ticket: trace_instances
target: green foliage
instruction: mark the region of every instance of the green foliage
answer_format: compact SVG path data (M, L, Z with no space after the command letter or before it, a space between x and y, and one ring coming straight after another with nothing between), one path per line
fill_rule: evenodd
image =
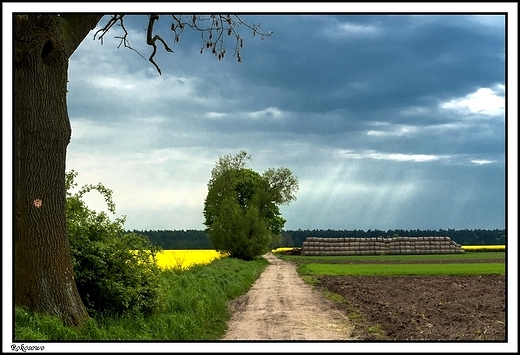
M230 257L251 260L270 250L272 245L279 242L282 229L286 221L281 215L278 205L287 204L296 199L295 194L298 188L298 181L288 168L269 169L262 175L245 167L246 161L252 160L244 150L237 154L220 157L212 172L212 176L208 184L208 194L205 200L204 212L206 231L212 244L216 250L229 253Z
M142 314L130 313L119 316L104 315L91 320L79 328L67 327L59 320L53 316L33 314L19 307L15 308L15 331L14 337L15 341L46 340L76 340L98 341L125 340L129 341L148 340L154 341L167 340L179 341L194 340L218 340L224 336L230 316L228 302L247 292L268 264L267 259L259 258L252 261L245 261L234 258L225 258L204 266L198 266L179 273L169 271L160 273L160 309L145 318Z
M110 212L115 213L115 205L112 200L112 192L101 184L95 185L85 185L77 192L73 194L70 190L78 185L73 181L77 174L74 170L66 175L67 199L66 208L67 224L76 283L81 297L90 315L98 317L105 314L119 315L130 312L148 314L158 307L159 295L159 269L155 264L153 257L159 249L153 246L146 237L133 233L126 233L124 227L125 218L116 218L113 222L105 212L96 212L88 208L82 199L85 193L95 190L103 195Z

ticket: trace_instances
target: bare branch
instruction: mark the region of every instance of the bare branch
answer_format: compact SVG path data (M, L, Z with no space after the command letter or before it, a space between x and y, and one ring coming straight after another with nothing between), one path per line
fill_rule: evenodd
M106 25L101 29L97 31L94 35L94 40L95 40L98 33L102 32L102 33L98 38L101 42L103 45L103 40L104 36L113 26L113 25L117 23L117 21L121 21L121 23L124 16L123 14L118 15L116 14L111 17Z
M161 76L161 71L159 67L155 62L154 59L157 49L155 42L158 40L162 42L164 46L166 51L170 52L174 52L173 51L159 35L156 35L152 37L153 33L153 30L154 22L159 19L159 15L155 14L151 14L149 17L149 22L147 32L147 44L152 46L153 47L153 51L149 59L150 62L155 66Z
M233 16L229 15L172 15L174 22L171 27L176 39L182 32L186 26L201 33L201 38L202 42L201 53L206 49L211 49L213 55L220 60L224 58L226 51L224 44L224 39L226 35L235 37L235 43L234 54L237 58L238 62L242 60L240 52L244 43L243 38L238 32L239 26L243 26L252 31L253 38L259 34L262 40L274 33L272 32L260 32L260 25L250 25L237 15Z
M226 54L226 48L224 45L225 38L229 37L234 38L235 42L234 54L238 62L242 62L241 51L244 45L244 40L239 31L240 26L245 27L252 32L253 37L259 35L262 41L274 32L260 32L260 25L249 24L237 15L223 15L219 14L201 15L171 14L173 21L171 25L171 30L174 34L173 43L179 42L181 34L188 28L200 32L202 44L200 53L203 53L205 49L210 49L212 53L218 60L222 60ZM161 42L167 52L173 52L164 39L159 35L153 33L155 21L159 19L160 15L156 14L150 14L147 30L147 44L154 48L148 60L155 66L160 75L161 71L154 59L157 52L157 41ZM103 39L106 33L117 23L123 30L123 36L115 37L121 40L118 49L122 44L127 48L132 49L144 58L138 51L131 47L127 39L128 32L125 30L123 19L125 15L121 14L116 14L110 18L107 24L94 35L94 39L99 39L103 44Z
M103 45L103 39L105 34L119 21L119 26L123 29L124 33L123 37L117 36L113 37L121 40L117 48L120 48L121 44L124 44L124 47L130 49L134 51L138 54L144 59L145 59L143 55L138 51L131 46L127 39L128 33L124 25L123 17L126 15L122 14L112 16L106 25L101 29L97 31L94 35L95 40L98 33L102 32L98 38Z

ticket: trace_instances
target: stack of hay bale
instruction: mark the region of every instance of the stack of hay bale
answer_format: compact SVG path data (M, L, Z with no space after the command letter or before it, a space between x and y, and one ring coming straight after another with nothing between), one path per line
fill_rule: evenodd
M333 238L309 237L302 243L302 251L301 255L307 256L320 255L318 256L333 255L388 255L411 254L446 254L465 253L461 246L453 241L448 237L397 237L387 238L383 237L361 238L352 237L344 238Z

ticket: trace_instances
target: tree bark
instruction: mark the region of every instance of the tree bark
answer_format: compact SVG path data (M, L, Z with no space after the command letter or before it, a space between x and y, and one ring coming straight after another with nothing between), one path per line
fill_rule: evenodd
M71 128L67 110L67 90L68 60L80 43L95 26L103 15L75 15L71 17L45 14L41 15L32 14L28 15L14 15L14 135L13 140L14 156L14 301L16 305L26 306L28 310L56 315L69 325L79 325L89 316L79 295L75 282L66 223L65 208L66 196L65 186L66 152L71 135Z

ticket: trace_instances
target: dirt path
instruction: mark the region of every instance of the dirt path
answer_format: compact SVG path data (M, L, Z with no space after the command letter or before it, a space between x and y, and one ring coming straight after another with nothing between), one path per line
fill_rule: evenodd
M352 328L349 321L340 311L335 309L334 304L302 280L296 271L296 265L282 260L269 253L264 256L270 263L252 287L249 292L230 304L232 317L228 325L228 330L223 340L349 340Z

